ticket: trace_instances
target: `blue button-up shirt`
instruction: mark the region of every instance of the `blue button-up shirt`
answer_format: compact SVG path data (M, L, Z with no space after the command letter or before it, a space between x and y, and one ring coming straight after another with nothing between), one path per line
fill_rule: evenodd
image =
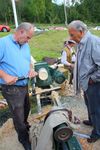
M27 76L29 72L30 68L30 61L31 63L30 56L30 49L28 43L26 43L21 46L17 43L13 37L13 35L10 35L6 36L2 38L0 38L0 70L2 70L8 74L12 76L18 77ZM25 80L17 81L15 85L24 86L28 84L28 80L26 78ZM4 80L0 78L0 84L6 84Z

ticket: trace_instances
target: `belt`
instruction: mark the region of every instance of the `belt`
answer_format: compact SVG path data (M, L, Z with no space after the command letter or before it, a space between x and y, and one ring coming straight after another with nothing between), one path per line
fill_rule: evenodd
M48 112L44 120L44 125L47 119L52 113L60 111L64 111L68 113L69 121L73 120L72 119L72 112L69 110L65 108L61 108L63 109L50 110L52 111Z
M2 84L1 87L13 87L24 88L28 88L28 85L23 86L21 85L10 85Z

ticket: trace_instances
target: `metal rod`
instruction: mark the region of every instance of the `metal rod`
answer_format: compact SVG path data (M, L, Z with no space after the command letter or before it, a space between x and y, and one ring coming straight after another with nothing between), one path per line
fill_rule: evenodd
M66 0L64 0L64 7L65 19L65 25L69 24L68 23L67 21L67 17L66 4Z
M16 29L18 26L18 21L17 16L16 7L15 0L11 0L13 9L14 17Z
M42 112L41 103L40 99L40 95L38 95L40 94L36 95L37 101L38 110L38 114L41 114Z
M74 135L77 136L81 137L82 138L90 138L90 136L86 134L75 132L74 131Z
M33 97L34 96L38 94L47 93L53 91L55 91L56 89L56 91L61 89L61 87L56 87L49 89L45 89L38 92L36 90L36 93L33 93Z

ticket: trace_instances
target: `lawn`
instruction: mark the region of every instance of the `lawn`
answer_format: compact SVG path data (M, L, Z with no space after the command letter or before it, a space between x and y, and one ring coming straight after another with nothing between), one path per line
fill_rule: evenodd
M30 40L29 45L30 43L31 52L32 56L38 61L41 61L43 57L47 56L51 57L55 57L55 58L60 56L61 51L63 47L63 43L65 39L66 40L68 37L68 32L66 31L48 31L46 32L45 32L41 34L35 36ZM100 36L100 31L92 31L93 34ZM2 37L10 33L1 33L0 31L0 37Z
M40 61L43 57L47 56L52 57L56 57L60 56L61 51L63 47L63 41L67 39L65 38L68 37L67 31L49 31L47 32L46 32L42 34L36 36L32 38L32 40L30 42L31 51L32 55L35 59Z

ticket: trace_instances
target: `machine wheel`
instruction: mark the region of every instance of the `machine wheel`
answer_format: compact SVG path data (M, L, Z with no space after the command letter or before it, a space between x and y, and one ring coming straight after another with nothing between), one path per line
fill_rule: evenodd
M63 127L61 127L56 130L54 134L54 139L59 142L66 142L71 136L72 138L73 132L69 127L65 126Z

